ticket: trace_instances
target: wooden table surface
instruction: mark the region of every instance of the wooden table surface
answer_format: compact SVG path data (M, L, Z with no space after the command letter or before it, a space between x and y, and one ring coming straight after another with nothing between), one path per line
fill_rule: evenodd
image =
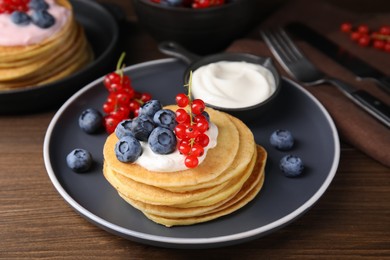
M390 259L390 173L389 169L346 144L342 144L340 164L335 177L329 188L313 208L293 223L267 236L242 244L223 248L196 250L183 250L160 248L136 243L111 234L91 224L75 212L58 193L50 181L44 166L42 150L45 132L56 110L25 115L0 115L0 259L28 258L67 259L186 259L192 257L198 259L280 259L286 258L311 259ZM129 18L129 30L132 34L127 43L131 64L163 57L156 49L156 42L136 24L130 1L111 0L122 6Z

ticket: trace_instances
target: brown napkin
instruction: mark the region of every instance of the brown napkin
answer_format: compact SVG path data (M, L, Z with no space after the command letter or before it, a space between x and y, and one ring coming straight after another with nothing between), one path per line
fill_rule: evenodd
M269 50L259 37L258 30L262 28L270 28L283 25L290 21L299 21L308 24L313 28L321 32L330 39L336 42L384 73L390 76L390 54L370 48L363 48L350 41L347 35L339 32L339 25L346 20L357 24L365 23L374 28L385 24L390 25L390 14L376 15L360 15L350 12L320 1L293 1L279 9L256 29L249 38L236 41L226 50L232 52L245 52L263 56L273 57ZM332 117L340 134L340 138L386 166L390 168L390 130L349 100L333 86L325 84L313 87L304 87L310 92L324 105ZM375 83L368 81L356 81L353 74L309 45L302 41L296 41L297 45L301 47L310 60L319 68L330 75L345 81L358 88L366 90L387 104L390 104L390 95L378 88ZM278 65L279 70L283 75L288 77L284 70Z

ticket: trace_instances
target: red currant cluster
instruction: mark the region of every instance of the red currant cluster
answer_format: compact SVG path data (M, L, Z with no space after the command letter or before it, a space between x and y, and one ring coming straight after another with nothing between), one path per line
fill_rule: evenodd
M29 5L30 0L0 0L0 14L5 13L9 14L15 11L26 12L29 10L28 3Z
M103 110L106 114L104 118L104 125L107 133L111 134L119 123L125 119L137 117L140 108L142 104L150 100L151 100L151 95L147 93L140 93L135 91L132 86L130 78L126 75L123 74L123 68L122 64L126 54L122 54L118 62L116 71L106 75L104 79L104 84L109 93L105 103L103 105Z
M153 2L159 4L167 4L173 6L181 7L185 7L197 9L213 7L217 6L221 6L227 2L224 0L150 0Z
M178 151L185 156L185 167L192 168L196 167L199 163L198 157L202 156L204 153L204 149L209 143L209 137L205 132L208 130L209 126L208 120L204 114L205 104L201 99L190 100L189 95L185 95L184 93L181 93L176 96L176 102L179 107L176 111L176 117L177 125L174 130L177 138L179 139L178 144ZM185 107L189 107L190 112L186 111Z
M390 26L385 25L380 27L378 30L374 31L370 29L367 25L363 24L359 25L360 26L354 27L351 23L345 22L341 24L340 29L341 31L349 34L351 39L356 42L361 46L365 47L367 46L371 46L377 49L385 51L390 53Z

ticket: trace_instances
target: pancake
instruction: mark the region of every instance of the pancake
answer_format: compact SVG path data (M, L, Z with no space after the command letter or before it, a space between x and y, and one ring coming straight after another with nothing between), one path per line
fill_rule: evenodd
M105 177L125 201L142 212L150 220L168 227L178 225L189 225L208 221L231 213L239 209L251 201L258 193L263 185L264 177L264 169L267 157L267 153L263 147L256 145L251 131L243 122L232 116L222 112L207 108L209 114L212 121L218 128L217 146L209 150L205 159L198 167L174 172L153 172L133 163L122 163L115 157L114 146L118 140L114 133L107 138L103 151L104 160L103 172ZM166 107L175 111L175 106Z
M28 87L29 86L37 86L55 81L65 77L81 69L93 60L93 52L86 38L83 28L75 21L71 4L66 0L57 0L57 4L61 5L70 10L71 15L59 32L37 44L14 46L0 46L0 90Z
M239 200L246 195L249 191L253 189L260 180L262 173L258 174L254 173L252 167L249 178L245 182L240 188L225 199L221 200L217 203L205 206L199 206L195 205L191 207L183 207L154 205L141 202L130 198L119 192L120 196L136 208L148 214L157 215L165 217L177 218L198 216L208 214L213 212L217 210L221 210L223 204L223 207L227 207L231 205L234 200ZM255 156L253 164L256 163L257 156Z
M146 217L155 222L163 225L167 227L177 226L182 225L191 225L200 223L210 221L215 219L229 214L238 210L243 207L247 204L254 199L261 189L263 185L265 176L264 175L264 170L266 162L267 154L264 148L258 145L258 157L252 174L254 174L253 178L255 179L255 185L251 188L252 185L244 185L238 194L227 204L221 206L210 213L198 216L187 217L177 218L170 218L159 215L150 214L143 212Z
M111 134L107 139L103 149L103 153L105 161L109 168L115 172L123 175L137 182L158 187L176 187L191 186L211 181L221 175L233 162L238 151L239 143L239 133L233 122L229 119L228 115L222 112L210 109L207 110L213 122L219 129L217 144L215 148L209 150L205 159L198 167L175 172L156 172L150 171L136 164L128 164L119 162L115 155L114 148L115 144L118 140L115 134Z

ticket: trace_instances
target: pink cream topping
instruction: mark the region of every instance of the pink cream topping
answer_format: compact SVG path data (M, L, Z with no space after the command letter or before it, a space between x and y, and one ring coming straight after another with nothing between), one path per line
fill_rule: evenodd
M22 26L14 24L11 19L9 14L0 14L0 46L23 46L35 44L39 43L49 38L53 35L60 31L66 23L71 15L71 11L63 6L57 4L55 0L45 0L49 5L48 11L55 19L54 25L46 29L42 29L32 23L26 26Z

